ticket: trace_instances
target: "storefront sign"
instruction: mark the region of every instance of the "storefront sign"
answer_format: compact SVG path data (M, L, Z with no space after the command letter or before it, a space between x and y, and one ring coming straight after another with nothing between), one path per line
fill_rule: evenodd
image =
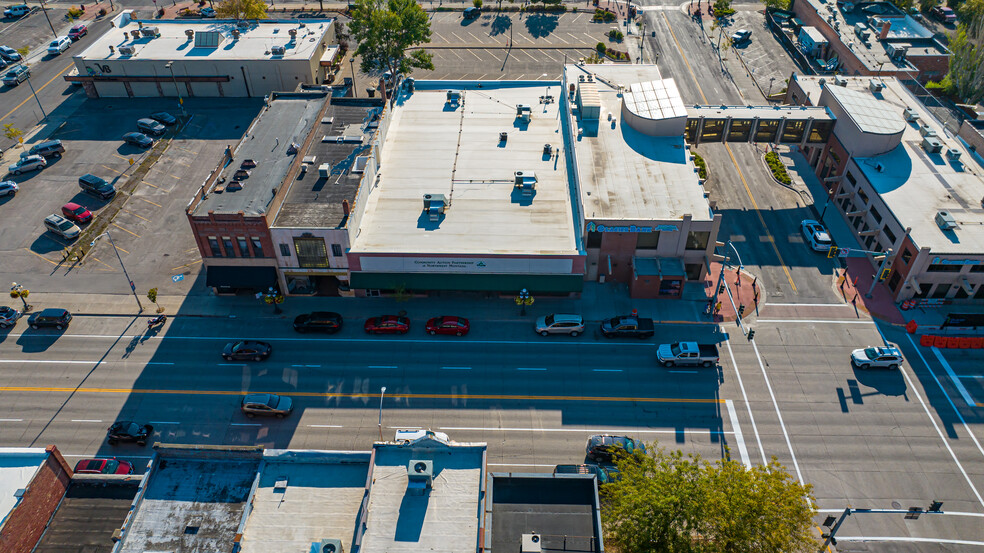
M949 265L977 265L984 264L984 261L980 260L972 259L942 259L939 257L933 258L932 264Z
M617 226L600 225L590 221L586 226L587 232L614 232L637 233L668 232L678 231L680 229L675 225L638 226L637 225Z
M359 261L362 271L435 273L462 273L517 274L567 274L573 272L573 260L569 258L540 259L536 258L458 258L446 257L388 257L360 256Z

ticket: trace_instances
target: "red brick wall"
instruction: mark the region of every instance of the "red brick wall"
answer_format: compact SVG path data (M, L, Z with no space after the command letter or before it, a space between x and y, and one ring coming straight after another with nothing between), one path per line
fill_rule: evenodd
M929 80L940 81L949 70L949 56L933 55L927 55L925 56L907 56L906 60L919 69L919 81L924 84Z
M4 553L30 553L40 538L47 524L65 493L73 472L55 446L48 446L49 455L43 465L28 486L27 491L8 518L0 533L0 550Z
M608 274L608 257L611 257L612 272L606 279L628 283L632 276L632 259L635 254L638 237L637 233L605 232L602 237L599 260L599 274Z
M265 258L275 258L276 254L265 217L246 217L240 214L224 214L218 215L210 213L206 216L188 216L193 235L203 258L212 257L207 237L213 236L218 238L221 246L221 237L229 237L233 239L236 251L231 255L226 251L224 257L239 257L238 246L236 238L242 236L250 238L260 238ZM252 243L250 249L252 253Z

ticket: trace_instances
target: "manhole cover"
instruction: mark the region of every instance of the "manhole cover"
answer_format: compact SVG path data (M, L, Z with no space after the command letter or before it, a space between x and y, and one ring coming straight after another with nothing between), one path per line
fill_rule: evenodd
M893 501L891 504L893 509L901 509L901 507L902 507L900 503L896 501Z

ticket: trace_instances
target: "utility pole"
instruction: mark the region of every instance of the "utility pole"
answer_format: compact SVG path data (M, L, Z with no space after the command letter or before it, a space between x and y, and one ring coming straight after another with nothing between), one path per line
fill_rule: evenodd
M876 285L880 280L883 273L889 261L892 257L893 250L890 247L885 253L881 263L877 272L873 277L873 281L871 286L868 291L865 295L866 298L871 298Z
M42 11L45 17L54 36L57 40L58 35L53 26L51 22L46 9L45 4L43 0L39 0L39 4ZM26 60L25 63L26 66Z

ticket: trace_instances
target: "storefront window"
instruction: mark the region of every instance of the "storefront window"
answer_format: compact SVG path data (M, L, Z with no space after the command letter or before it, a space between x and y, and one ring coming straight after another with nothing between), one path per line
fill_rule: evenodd
M224 257L218 241L217 237L209 237L208 240L212 258L213 257Z
M687 237L686 250L705 250L708 244L710 233L708 232L689 232Z
M678 297L682 294L682 281L675 279L672 280L668 279L660 280L659 292L657 293L661 296Z
M636 250L656 250L658 246L660 232L653 232L651 233L639 233L637 236L637 243Z
M319 238L295 238L294 243L297 254L299 267L306 268L325 268L329 267L326 247L323 239Z
M602 243L602 233L596 231L594 232L589 232L587 239L587 248L600 248Z
M686 264L685 269L687 280L694 281L700 279L701 272L704 264L696 263L698 264Z

